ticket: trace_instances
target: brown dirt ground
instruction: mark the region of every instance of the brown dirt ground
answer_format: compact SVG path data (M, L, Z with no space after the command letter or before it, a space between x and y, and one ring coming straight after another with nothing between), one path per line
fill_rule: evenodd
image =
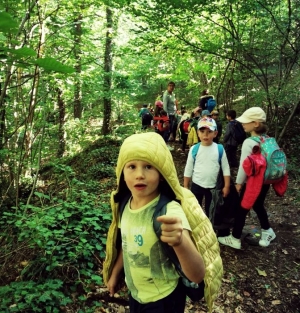
M223 283L213 312L224 313L252 313L256 312L263 313L300 313L300 257L299 253L300 241L300 217L299 198L297 198L297 183L290 179L288 193L282 198L277 197L271 188L268 194L266 205L271 224L277 236L267 249L242 241L242 250L237 250L221 245L221 255L223 260L224 270ZM102 301L103 305L100 312L129 312L125 295L127 290L123 288L116 298L105 297ZM244 230L243 237L247 236L255 244L258 240L259 230L259 223L254 212L250 212ZM175 149L172 153L180 181L183 182L183 172L187 155L177 151L179 144L174 143ZM185 313L206 313L207 309L204 302L193 303L188 300Z

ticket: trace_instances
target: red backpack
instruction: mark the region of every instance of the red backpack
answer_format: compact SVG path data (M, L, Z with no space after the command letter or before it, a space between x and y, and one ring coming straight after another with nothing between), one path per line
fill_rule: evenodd
M186 120L182 122L183 124L182 128L185 133L187 134L189 132L189 128L191 121L192 120Z

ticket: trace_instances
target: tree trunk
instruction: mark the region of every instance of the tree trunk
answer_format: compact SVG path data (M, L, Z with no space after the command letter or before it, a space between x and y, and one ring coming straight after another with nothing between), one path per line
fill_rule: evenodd
M5 69L6 75L4 82L0 89L0 149L4 148L5 126L5 99L7 95L7 89L9 85L14 68L13 64L8 64L7 68ZM37 2L33 2L26 13L21 23L18 31L15 35L15 39L16 37L17 39L22 32L24 28L25 23L29 20L30 16L30 14L35 6ZM9 48L14 49L16 45L16 40L15 43Z
M62 157L65 151L65 144L66 146L64 134L65 114L65 105L64 101L62 97L62 90L59 88L57 88L57 101L59 113L59 128L58 133L59 145L57 153L57 157L59 158Z
M104 62L104 113L102 130L102 134L105 135L109 134L111 130L110 124L112 107L111 109L112 102L111 97L111 89L112 81L111 77L112 65L112 41L113 19L113 12L108 6L106 9L107 27L105 47Z
M78 118L81 119L82 115L82 96L81 83L81 79L80 75L82 70L81 58L81 54L82 32L82 15L80 12L79 14L74 20L74 55L76 63L75 68L77 75L76 74L75 78L74 105L74 118Z

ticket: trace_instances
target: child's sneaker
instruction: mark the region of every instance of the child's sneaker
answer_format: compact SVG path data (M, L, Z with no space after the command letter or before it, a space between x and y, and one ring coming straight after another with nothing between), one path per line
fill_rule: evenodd
M270 242L276 238L276 234L274 232L272 228L267 229L269 230L263 230L262 228L261 235L261 239L259 241L259 245L263 247L268 247L270 243Z
M221 244L229 246L236 249L241 249L241 240L235 238L231 235L223 237L218 237L218 240Z

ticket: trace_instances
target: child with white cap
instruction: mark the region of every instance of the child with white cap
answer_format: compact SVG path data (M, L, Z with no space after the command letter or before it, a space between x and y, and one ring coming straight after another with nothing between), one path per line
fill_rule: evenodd
M266 210L264 206L264 202L271 184L262 184L258 192L258 196L253 205L253 209L256 213L261 225L261 238L259 241L259 245L263 247L269 246L270 242L276 238L276 236L272 228L271 228ZM240 117L235 120L239 121L242 124L245 131L251 134L251 136L260 136L265 134L267 130L266 119L266 113L259 107L252 107L244 112ZM222 237L218 237L218 241L222 244L237 249L241 249L241 238L242 232L249 209L246 209L240 206L237 211L232 232L229 236ZM253 153L253 148L260 145L256 141L248 137L243 143L241 153L240 163L236 180L236 188L240 195L241 202L243 201L243 197L247 196L246 189L247 176L243 168L243 163L245 159ZM256 184L251 187L253 188L257 188Z

